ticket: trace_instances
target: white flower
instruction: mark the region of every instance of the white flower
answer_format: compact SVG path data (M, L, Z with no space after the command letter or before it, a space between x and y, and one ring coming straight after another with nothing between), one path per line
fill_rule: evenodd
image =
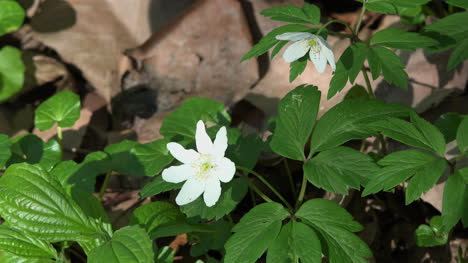
M321 36L312 34L307 32L288 32L276 36L276 39L281 40L297 41L289 46L283 54L284 59L288 64L302 57L309 51L309 56L311 60L314 64L316 68L319 73L324 73L328 60L328 62L334 72L336 68L335 60L333 52L331 48L328 44Z
M213 144L206 132L204 123L200 120L197 124L195 139L198 152L192 149L187 150L180 144L171 142L167 144L167 148L174 158L184 164L177 166L172 166L162 171L162 176L163 180L173 183L178 183L186 181L176 198L177 205L184 205L196 200L202 193L206 205L209 207L213 206L219 199L221 192L221 187L220 182L226 183L232 180L236 170L235 165L232 161L224 157L225 152L227 148L227 132L224 126L217 133Z

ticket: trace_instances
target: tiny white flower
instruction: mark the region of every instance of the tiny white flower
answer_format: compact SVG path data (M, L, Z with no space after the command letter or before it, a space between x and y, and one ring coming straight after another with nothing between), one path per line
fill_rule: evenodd
M167 144L167 148L174 158L184 164L170 167L162 171L162 176L163 180L173 183L178 183L186 181L176 198L177 205L184 205L196 200L202 193L205 204L209 207L213 206L219 199L221 192L221 187L220 182L226 183L232 180L236 170L235 165L232 161L224 157L228 145L227 140L227 132L224 126L217 132L216 137L213 143L206 132L204 123L200 120L197 124L195 139L198 152L192 149L186 150L182 145L172 142Z
M336 68L335 60L333 52L331 48L328 44L321 36L312 34L307 32L288 32L276 36L276 39L283 40L296 41L287 48L283 54L284 59L288 64L304 56L308 52L311 60L314 64L316 68L319 73L324 73L328 60L328 62L334 72Z

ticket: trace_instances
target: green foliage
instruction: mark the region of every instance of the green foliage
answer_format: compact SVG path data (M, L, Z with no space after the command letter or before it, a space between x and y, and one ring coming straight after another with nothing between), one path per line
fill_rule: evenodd
M369 67L374 80L382 74L383 74L384 78L388 83L393 84L403 89L408 89L408 76L404 69L405 67L398 55L386 48L377 46L369 48L368 57Z
M299 23L319 25L320 21L320 9L316 6L305 2L302 8L292 5L277 6L266 9L260 12L263 16L269 17L272 20L293 23Z
M468 12L459 12L461 13L456 13L443 18L427 26L423 29L422 33L438 41L438 44L431 47L427 50L434 51L443 50L457 46L459 44L468 37L468 28L465 26L463 26L468 19Z
M343 262L363 263L367 262L366 258L372 257L372 253L365 242L351 232L361 231L362 227L358 222L354 221L351 215L337 204L331 201L323 199L313 199L303 204L295 215L315 231L320 237L322 252L327 258L329 263L345 263Z
M289 82L293 82L299 75L303 73L307 65L308 60L307 56L305 56L301 58L291 63L290 63Z
M242 136L239 134L232 142L228 141L229 146L226 153L226 157L233 161L236 165L250 169L254 168L254 167L258 160L261 152L265 149L266 146L262 139L256 134L250 134L246 136ZM234 130L238 132L238 129L228 129L228 137L230 131Z
M11 0L2 0L0 3L0 36L17 30L21 27L25 18L25 13L24 9L20 5L20 4L15 1ZM0 61L2 60L0 57Z
M191 247L190 252L191 256L196 257L200 256L206 253L210 250L224 251L224 245L229 237L231 236L231 227L229 223L223 220L219 220L207 225L213 231L209 232L205 232L195 233L189 235L189 239L196 244Z
M314 126L320 103L321 94L315 86L300 85L290 92L280 101L278 110L279 114L272 140L270 144L272 150L277 153L288 158L298 160L305 160L304 149Z
M438 42L431 38L417 33L407 32L400 29L394 28L387 28L376 33L371 39L370 44L373 45L381 45L390 48L402 49L407 50L413 50L419 48L427 47L436 45Z
M421 247L429 247L443 245L447 243L448 237L448 233L443 230L442 219L440 216L434 216L430 221L430 225L423 224L418 227L415 232L417 245Z
M11 143L7 135L0 134L0 167L3 168L3 167L10 158L12 153L11 154L10 146L11 148Z
M246 214L242 217L240 221L232 230L234 233L228 240L225 246L226 252L224 259L224 263L232 263L243 262L247 263L254 262L263 254L268 247L270 247L278 235L281 229L281 221L285 219L289 214L284 208L283 206L277 203L272 202L258 205L253 208Z
M58 142L52 139L45 143L41 139L35 135L31 134L24 134L11 139L11 158L7 161L7 166L17 163L26 162L30 164L38 164L42 166L45 170L49 171L60 161L62 153Z
M349 187L356 189L359 189L361 185L365 185L379 170L379 168L374 162L372 158L358 151L345 147L338 147L323 151L313 158L305 163L303 168L304 174L307 178L309 182L320 188L333 193L347 194Z
M24 233L20 231L10 227L4 225L0 225L0 250L3 252L9 252L21 257L33 259L46 259L57 258L58 256L56 251L51 244Z
M88 258L88 263L100 263L104 261L110 263L153 263L154 254L151 241L148 236L148 235L144 230L137 226L127 226L115 232L111 240L92 250Z
M6 46L0 49L0 103L6 100L20 91L23 86L24 78L25 66L23 63L20 50L10 46ZM0 5L0 14L3 12ZM0 4L5 2L5 0L2 0ZM0 31L2 30L0 24Z
M466 168L459 170L455 173L449 176L448 180L446 181L443 194L442 211L442 223L444 231L449 231L461 218L465 227L468 226L468 187L465 181L464 182L464 177L468 176L468 168L464 167Z
M176 184L167 182L162 179L162 176L158 176L152 181L144 186L141 191L140 194L141 199L147 198L147 197L159 194L160 193L169 191L179 189L182 187L183 183Z
M456 138L459 149L462 154L467 154L468 152L468 116L465 116L461 122L457 130Z
M464 0L446 0L444 1L451 5L466 9L468 9L468 2Z
M449 112L450 113L445 113L440 116L440 117L434 124L440 131L443 135L447 143L451 142L451 141L455 140L458 127L459 127L460 123L463 119L463 115L457 113L453 113Z
M465 38L464 40L460 42L453 51L449 59L447 66L447 70L449 71L455 69L457 65L468 59L468 38Z
M366 5L366 9L379 13L390 14L401 14L402 9L409 8L416 8L429 2L431 0L368 0ZM363 0L356 0L360 2L363 2Z
M79 119L80 115L80 109L81 105L79 96L71 91L65 90L56 94L42 103L35 111L35 117L34 121L35 125L39 130L44 131L50 129L56 122L60 128L71 127Z

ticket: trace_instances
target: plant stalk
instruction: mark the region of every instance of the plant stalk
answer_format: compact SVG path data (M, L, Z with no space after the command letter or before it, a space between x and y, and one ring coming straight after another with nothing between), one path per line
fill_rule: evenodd
M303 175L303 178L300 191L298 198L296 202L295 209L297 210L299 208L303 201L305 194L307 186L307 179L305 175Z
M99 194L99 200L102 200L102 198L109 183L110 179L112 175L112 171L108 171L106 174L103 184L101 187Z
M294 185L294 181L289 167L288 162L286 158L283 159L286 171L289 181L291 188L291 189L293 196L295 196L297 195L296 190Z

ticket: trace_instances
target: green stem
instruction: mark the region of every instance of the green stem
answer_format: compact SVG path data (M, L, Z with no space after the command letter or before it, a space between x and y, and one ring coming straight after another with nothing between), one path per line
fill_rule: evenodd
M355 35L354 31L349 24L345 22L340 20L334 19L329 21L320 27L316 34L319 35L321 31L327 27L329 25L333 23L339 23L344 25L349 29L353 36L354 35Z
M106 174L103 184L101 187L99 194L99 200L101 200L104 194L106 189L107 189L108 184L112 175L112 171L108 171Z
M291 189L293 196L295 196L297 195L296 190L294 185L294 181L290 170L289 167L288 162L286 158L283 159L286 171L289 181L291 188Z
M60 153L61 153L60 159L63 159L63 138L62 129L61 127L57 125L56 131L57 133L57 137L60 149Z
M363 69L362 67L361 71L364 77L366 84L367 91L369 95L370 98L375 98L375 95L372 89L372 88L369 77L368 76L367 71L364 67L363 65Z
M359 31L362 21L364 15L366 10L366 6L367 0L363 0L363 4L358 22L356 25L355 32L354 30L356 37L357 35L358 33L359 35Z
M305 195L307 184L307 179L305 175L303 175L303 178L299 195L295 206L296 210L297 210L302 203Z
M244 167L238 166L235 167L238 169L254 175L264 184L283 202L291 211L292 209L292 207L280 193L265 179L261 175L254 171Z
M249 186L252 190L258 194L261 198L267 202L273 202L273 200L271 199L265 194L249 180L248 179Z

